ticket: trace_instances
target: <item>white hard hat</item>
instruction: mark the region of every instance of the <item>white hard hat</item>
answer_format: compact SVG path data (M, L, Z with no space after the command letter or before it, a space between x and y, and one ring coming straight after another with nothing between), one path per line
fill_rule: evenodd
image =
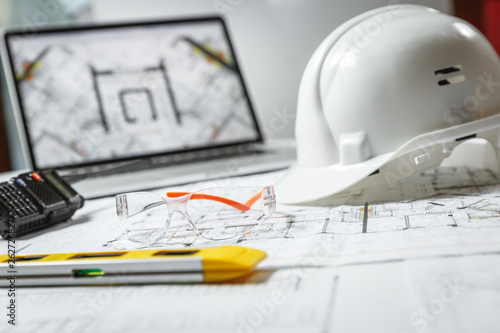
M500 63L496 52L482 34L467 22L426 7L411 5L393 5L369 11L346 22L330 34L317 49L310 60L303 75L299 91L296 123L297 161L276 185L277 197L281 203L292 204L312 203L341 192L369 176L391 183L400 181L411 175L440 165L444 158L448 157L455 146L472 137L486 138L497 150L500 145Z

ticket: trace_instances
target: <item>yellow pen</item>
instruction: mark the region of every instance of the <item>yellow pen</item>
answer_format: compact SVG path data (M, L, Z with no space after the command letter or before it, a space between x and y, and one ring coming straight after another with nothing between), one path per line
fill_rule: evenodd
M170 250L157 249L153 250L118 251L106 252L72 253L62 253L18 256L12 259L7 255L0 256L0 287L7 287L12 284L16 286L59 286L82 285L112 285L166 283L199 283L222 282L244 276L252 272L258 263L267 257L265 252L249 248L234 246L223 246L216 248Z

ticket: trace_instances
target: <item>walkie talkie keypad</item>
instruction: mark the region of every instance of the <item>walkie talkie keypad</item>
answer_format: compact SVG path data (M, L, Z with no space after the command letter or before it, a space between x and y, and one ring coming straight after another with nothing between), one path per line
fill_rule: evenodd
M0 196L3 200L4 205L12 212L15 217L25 217L34 214L38 214L38 209L37 207L30 198L18 189L12 184L5 183L0 186Z
M12 220L15 225L15 234L20 235L49 226L56 223L63 222L69 219L77 209L83 206L84 199L77 193L54 171L45 171L43 172L34 172L22 174L15 178L7 182L0 183L0 234L3 238L12 237L11 224Z

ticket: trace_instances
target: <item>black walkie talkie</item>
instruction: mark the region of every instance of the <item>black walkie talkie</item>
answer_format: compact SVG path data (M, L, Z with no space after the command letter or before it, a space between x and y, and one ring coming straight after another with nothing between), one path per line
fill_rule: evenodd
M5 239L11 239L24 234L58 223L66 221L74 214L76 210L82 207L84 203L84 198L74 191L72 187L53 170L33 172L21 174L7 182L0 183L0 235Z

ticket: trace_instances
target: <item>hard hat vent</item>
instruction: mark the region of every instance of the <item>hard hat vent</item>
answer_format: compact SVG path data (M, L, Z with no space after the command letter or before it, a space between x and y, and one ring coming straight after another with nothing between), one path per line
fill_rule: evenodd
M462 66L460 65L456 65L437 70L433 73L438 77L448 75L453 73L457 73L462 71ZM455 75L438 81L438 85L440 86L444 86L452 84L454 84L465 81L465 75Z
M440 76L453 73L462 71L462 66L460 65L457 65L453 66L437 70L434 72L436 76Z

